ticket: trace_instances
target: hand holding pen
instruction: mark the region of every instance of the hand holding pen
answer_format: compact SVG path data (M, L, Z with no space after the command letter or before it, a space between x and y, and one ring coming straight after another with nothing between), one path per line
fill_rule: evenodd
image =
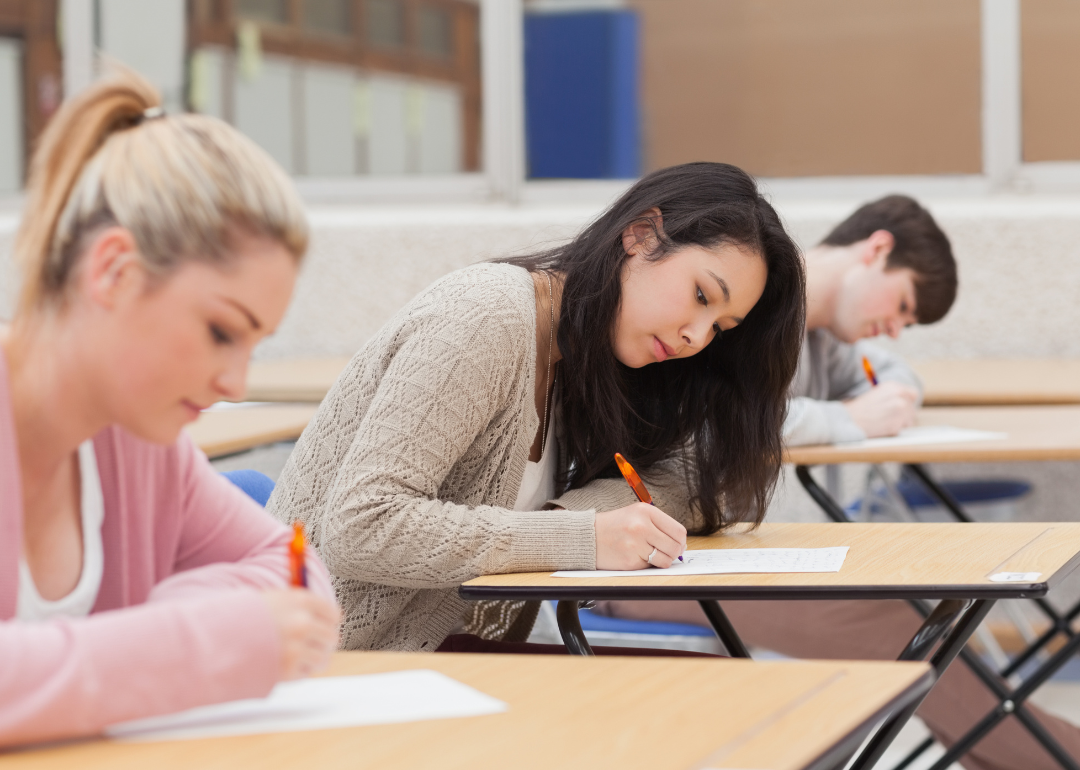
M306 677L326 667L339 641L340 612L336 605L316 592L306 590L308 581L303 525L297 521L286 543L283 556L286 561L290 587L265 591L261 594L269 607L278 636L280 656L278 679L284 681Z
M606 512L600 512L595 515L596 557L596 569L633 570L650 565L667 569L686 549L686 530L684 526L655 506L648 503L640 501L619 509Z
M871 386L870 390L843 403L854 423L870 438L895 435L902 430L915 424L918 396L918 391L911 387L897 382L880 381L873 366L867 357L863 356L861 361L866 380Z

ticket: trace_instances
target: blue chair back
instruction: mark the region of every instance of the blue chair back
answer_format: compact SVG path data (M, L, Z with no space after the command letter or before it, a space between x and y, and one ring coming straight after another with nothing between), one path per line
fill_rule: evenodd
M257 502L264 507L273 491L276 483L265 474L255 470L244 469L224 472L223 476Z

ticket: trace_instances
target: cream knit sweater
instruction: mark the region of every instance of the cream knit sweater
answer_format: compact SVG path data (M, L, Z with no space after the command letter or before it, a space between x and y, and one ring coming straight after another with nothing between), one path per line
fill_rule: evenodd
M350 361L298 442L269 501L268 510L284 523L300 518L332 575L343 612L342 648L433 651L457 626L489 638L503 638L520 613L517 636L527 632L535 614L521 613L523 603L485 603L482 613L457 596L456 588L465 581L484 574L595 568L594 513L626 506L636 499L623 480L600 480L551 502L567 509L515 513L513 507L539 421L535 408L536 304L533 280L525 269L507 265L479 264L453 273L436 282L395 315ZM660 475L643 474L659 507L690 526L684 477L672 467Z

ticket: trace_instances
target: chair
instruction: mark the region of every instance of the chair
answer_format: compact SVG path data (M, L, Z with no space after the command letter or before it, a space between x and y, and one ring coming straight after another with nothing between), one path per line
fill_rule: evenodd
M883 518L897 518L901 520L936 521L956 521L955 517L941 505L939 501L918 478L905 467L896 483L892 482L880 467L875 465L869 468L864 496L847 506L846 511L852 520L865 520ZM1026 481L1011 479L977 479L973 480L940 482L940 486L969 512L976 514L980 520L999 521L1015 519L1015 503L1032 491L1032 485ZM875 478L881 483L875 484Z
M583 608L577 614L589 643L600 646L609 646L685 650L723 655L727 654L712 628L689 624L649 621L630 620L599 615ZM544 602L530 641L541 643L562 644L556 618L555 602Z
M273 491L276 483L265 474L255 470L244 469L224 472L220 474L243 491L250 497L264 507Z

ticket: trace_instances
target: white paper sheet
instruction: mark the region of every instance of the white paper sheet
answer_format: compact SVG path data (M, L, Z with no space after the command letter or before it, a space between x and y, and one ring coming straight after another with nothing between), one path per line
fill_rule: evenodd
M571 578L650 577L692 575L754 573L784 573L839 572L847 555L848 546L819 548L784 548L689 550L684 553L684 563L676 562L672 567L664 569L650 567L645 569L624 571L606 570L560 571L552 573L552 577Z
M887 448L897 446L948 443L964 443L968 442L1004 439L1008 437L1007 433L985 431L947 426L920 426L904 429L896 436L867 439L838 445L847 448Z
M241 700L196 708L173 714L119 723L107 729L107 736L130 741L160 741L312 730L486 715L507 711L508 705L436 671L421 669L360 676L316 678L278 684L267 698Z

